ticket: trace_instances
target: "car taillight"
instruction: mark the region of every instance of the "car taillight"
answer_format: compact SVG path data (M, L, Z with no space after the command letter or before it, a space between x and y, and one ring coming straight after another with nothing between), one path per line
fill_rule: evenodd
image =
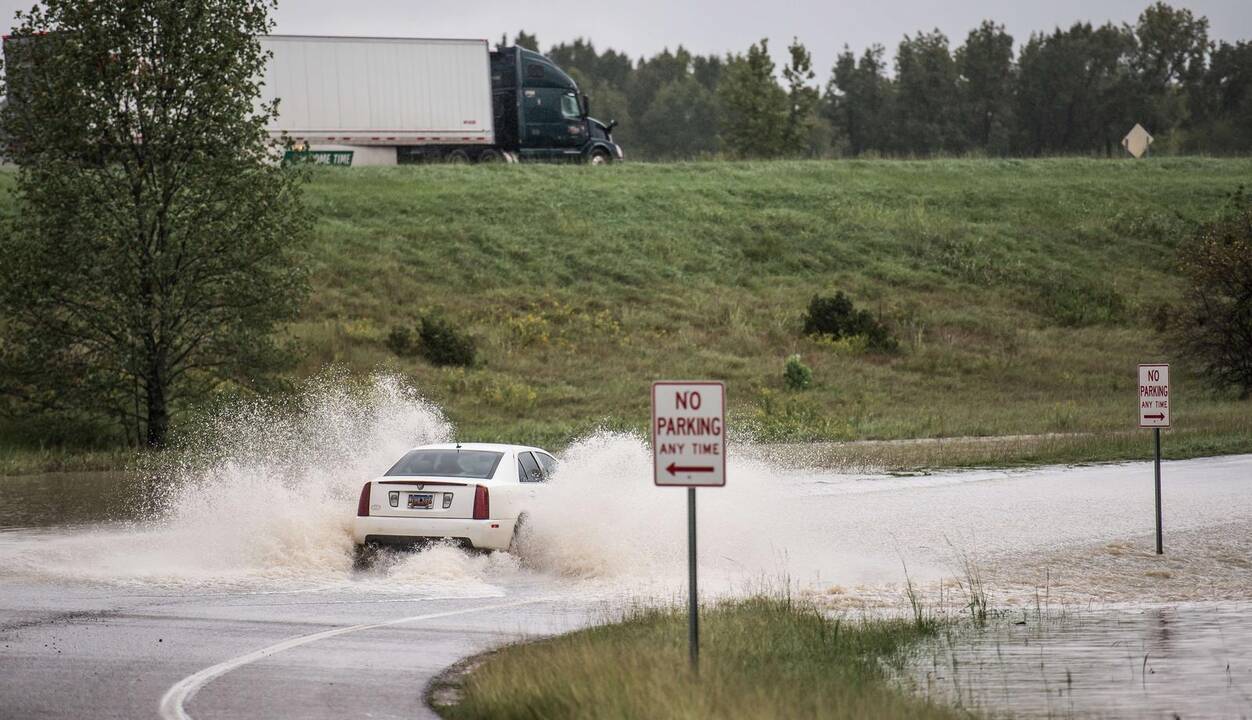
M370 504L371 497L370 494L372 482L366 482L362 488L359 498L357 515L362 517L369 516Z
M475 492L473 511L473 519L480 520L489 519L490 512L489 505L489 496L487 487L477 484Z

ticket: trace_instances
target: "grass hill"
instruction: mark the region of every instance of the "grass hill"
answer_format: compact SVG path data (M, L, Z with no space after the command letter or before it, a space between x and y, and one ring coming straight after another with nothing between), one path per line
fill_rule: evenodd
M1163 308L1181 292L1174 268L1177 244L1197 223L1216 216L1232 191L1252 180L1252 160L1181 158L1136 162L1073 159L624 164L601 168L554 166L449 166L319 169L307 193L316 232L311 257L313 293L303 318L289 329L302 346L295 374L308 377L333 364L362 374L385 368L408 376L457 423L462 439L526 441L556 447L599 427L645 430L652 379L719 378L727 381L732 427L772 443L1000 436L992 442L818 444L827 462L893 467L1108 459L1146 456L1151 440L1134 428L1135 364L1163 359L1175 363L1175 427L1164 443L1169 456L1252 451L1252 403L1214 394L1194 375L1194 364L1163 347L1155 332ZM890 327L901 344L896 354L873 353L855 342L819 341L801 334L809 298L842 290ZM470 368L441 368L389 349L388 334L433 314L447 319L477 339L478 362ZM815 373L812 388L794 393L783 386L783 361L797 352ZM32 464L61 466L54 449Z
M1193 364L1163 348L1154 331L1163 307L1181 292L1174 268L1177 242L1197 223L1215 216L1233 189L1252 180L1252 160L1192 159L1115 162L1073 159L634 164L600 168L533 166L327 169L318 173L308 195L316 223L313 297L305 317L291 331L306 347L298 372L308 375L333 362L364 372L383 366L412 376L428 396L444 406L466 439L506 439L558 445L597 426L646 428L649 384L654 378L724 378L735 423L767 441L817 441L1094 432L1059 449L1037 444L994 453L987 461L1134 456L1148 446L1133 429L1136 362L1163 359L1177 363L1174 454L1252 450L1252 404L1212 394L1191 372ZM895 355L866 352L855 343L819 341L801 335L802 317L811 296L842 290L893 328L902 348ZM480 362L469 370L440 368L389 351L386 335L431 313L447 318L477 338ZM801 393L784 389L782 363L795 352L814 370L814 386ZM984 462L978 452L959 461Z

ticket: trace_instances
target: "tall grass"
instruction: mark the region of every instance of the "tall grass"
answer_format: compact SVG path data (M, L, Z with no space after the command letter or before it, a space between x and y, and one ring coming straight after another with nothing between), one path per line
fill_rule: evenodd
M1185 358L1173 358L1151 338L1151 313L1180 292L1171 257L1176 243L1190 227L1218 211L1227 193L1252 175L1252 160L1188 159L1119 163L1077 159L631 164L604 169L558 167L326 169L309 190L317 225L313 304L291 332L306 345L301 374L335 361L364 372L380 364L411 374L432 398L444 404L467 438L524 440L557 446L598 425L645 427L649 381L662 376L712 376L727 380L733 419L767 442L1114 431L1127 428L1133 418L1134 365L1150 356L1176 361L1179 428L1199 427L1219 445L1247 431L1231 418L1252 416L1252 405L1208 393ZM387 330L437 309L479 338L482 360L462 379L414 358L395 357L384 347ZM802 314L811 296L842 290L892 327L904 349L885 356L802 336ZM814 371L810 392L788 397L777 367L797 352ZM512 384L533 388L535 398L523 407L488 388Z
M1176 425L1192 452L1252 451L1252 403L1209 392L1189 358L1173 356L1150 332L1159 308L1182 292L1172 259L1178 238L1219 210L1228 192L1252 176L1252 160L1169 158L1130 163L1078 159L622 164L607 168L530 166L472 167L325 168L316 173L307 195L316 230L310 261L313 293L305 312L287 331L301 345L293 372L306 377L333 363L364 374L380 367L410 375L428 397L444 406L463 439L519 441L558 447L598 427L645 429L650 381L663 377L714 377L727 381L731 422L763 442L798 442L1066 433L1097 433L1096 452L1105 459L1146 454L1110 435L1133 424L1134 366L1151 357L1175 362ZM892 328L902 347L893 355L803 336L802 316L810 297L842 290ZM388 334L434 312L476 338L479 360L463 372L396 355L387 347ZM970 463L1082 458L1083 442L998 447ZM805 393L787 393L778 367L795 353L814 371ZM930 465L967 462L939 451Z
M435 708L446 718L588 718L650 718L800 719L807 718L951 718L968 716L900 692L890 681L889 668L897 665L911 644L929 632L907 621L833 619L807 605L779 597L758 597L721 603L703 611L701 667L698 678L687 670L685 612L665 609L637 609L618 622L539 642L508 647L490 655L460 683L458 701ZM431 696L448 699L449 693L437 689Z

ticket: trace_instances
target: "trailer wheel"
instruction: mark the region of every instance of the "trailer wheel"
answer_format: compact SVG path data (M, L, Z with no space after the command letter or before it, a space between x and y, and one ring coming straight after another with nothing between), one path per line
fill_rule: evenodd
M445 161L450 164L467 164L470 160L468 154L463 150L457 150L450 151L445 157Z
M607 165L611 163L611 157L609 153L603 149L598 148L590 154L589 163L592 165Z
M478 156L477 161L480 163L496 163L503 162L505 159L503 155L498 151L491 148L483 150Z

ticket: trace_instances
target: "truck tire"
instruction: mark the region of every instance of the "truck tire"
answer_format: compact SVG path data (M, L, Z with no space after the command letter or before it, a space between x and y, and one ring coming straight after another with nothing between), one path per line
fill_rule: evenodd
M597 148L590 154L588 162L592 165L609 165L612 161L611 155L605 150L601 148Z
M463 150L458 149L450 152L444 158L445 162L451 164L467 164L470 160L468 154Z
M504 162L506 157L497 150L490 148L484 150L478 155L477 162L491 164Z

